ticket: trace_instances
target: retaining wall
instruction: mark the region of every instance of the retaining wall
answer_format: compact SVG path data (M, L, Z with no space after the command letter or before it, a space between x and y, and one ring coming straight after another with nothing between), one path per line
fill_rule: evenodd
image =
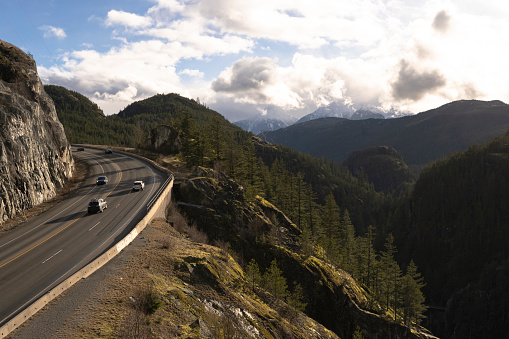
M173 186L173 174L169 174L169 178L154 200L149 202L149 209L144 217L128 235L106 252L74 274L48 292L0 328L0 338L4 338L63 292L80 280L86 278L105 264L119 253L130 243L134 240L139 233L153 220L157 218L161 218L166 216L166 208L171 200L171 193ZM167 173L168 171L149 160L143 158L144 161L149 162L154 166ZM132 156L134 155L126 152L125 154Z

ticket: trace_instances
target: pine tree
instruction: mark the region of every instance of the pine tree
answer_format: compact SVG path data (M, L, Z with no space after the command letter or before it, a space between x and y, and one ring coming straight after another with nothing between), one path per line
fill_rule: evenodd
M255 286L260 284L262 280L262 277L260 272L259 267L255 259L253 257L246 268L246 277L248 282L251 286L252 287L252 291L255 292Z
M338 262L339 258L338 247L340 239L339 229L340 225L340 211L331 192L326 198L325 204L322 208L322 216L319 235L319 240L326 252L328 257L334 262Z
M292 293L289 295L288 300L288 304L295 309L299 311L304 312L305 309L307 305L308 304L303 302L304 297L303 294L303 290L300 284L294 282L294 287Z
M382 253L380 261L381 285L381 291L385 304L386 309L389 310L392 305L395 321L397 318L397 311L400 300L399 288L401 280L401 270L394 257L396 250L392 234L389 234L386 239L385 249Z
M271 262L270 266L263 276L264 286L274 297L280 299L284 299L288 294L288 288L286 280L283 276L280 268L278 267L276 259Z
M220 120L218 116L214 116L210 124L209 130L210 132L210 142L215 161L221 160L223 155L224 142L225 142L223 134L223 127Z
M355 232L354 227L351 221L348 210L345 210L342 215L340 227L341 243L341 248L340 252L343 265L343 268L349 272L354 275L358 275L357 266L355 262Z
M423 314L427 308L424 304L425 299L422 293L422 289L425 285L422 276L417 271L417 267L412 260L407 267L405 276L402 278L401 287L401 300L403 312L403 321L406 325L410 325L414 322L418 324L420 320L425 316Z

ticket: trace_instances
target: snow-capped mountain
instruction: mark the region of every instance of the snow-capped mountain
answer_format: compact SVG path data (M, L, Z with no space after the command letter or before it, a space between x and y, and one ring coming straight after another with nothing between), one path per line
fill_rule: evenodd
M256 135L264 131L273 131L278 129L287 127L295 123L297 119L283 112L268 108L264 113L266 114L261 114L253 118L238 121L233 123L236 125L247 131L249 131Z
M346 104L342 102L333 102L328 105L320 107L315 111L303 117L296 122L299 123L311 120L328 117L346 118L352 120L377 119L382 119L402 117L407 115L411 115L411 113L402 111L392 108L386 112L375 106L367 104Z
M370 110L362 109L355 111L355 113L348 119L352 120L356 120L375 119L385 119L384 115L380 113L376 113Z
M296 122L299 123L311 120L328 117L349 118L356 112L352 105L348 105L344 103L340 102L333 102L328 105L320 107L315 111L311 113L306 115Z

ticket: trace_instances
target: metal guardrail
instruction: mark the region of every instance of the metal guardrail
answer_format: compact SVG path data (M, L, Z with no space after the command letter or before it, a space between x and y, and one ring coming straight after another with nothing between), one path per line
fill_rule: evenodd
M146 210L149 211L152 206L155 202L159 198L161 194L172 180L174 179L174 175L172 174L170 174L170 175L166 180L160 187L156 192L149 202L147 204Z

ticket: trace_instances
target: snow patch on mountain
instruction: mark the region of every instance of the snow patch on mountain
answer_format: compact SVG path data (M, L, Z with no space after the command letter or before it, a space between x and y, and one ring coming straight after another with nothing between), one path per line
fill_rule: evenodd
M247 131L257 134L264 131L273 131L278 129L287 127L293 124L297 121L297 118L291 116L283 111L278 110L274 108L266 108L257 116L253 118L241 120L233 123L236 125Z

